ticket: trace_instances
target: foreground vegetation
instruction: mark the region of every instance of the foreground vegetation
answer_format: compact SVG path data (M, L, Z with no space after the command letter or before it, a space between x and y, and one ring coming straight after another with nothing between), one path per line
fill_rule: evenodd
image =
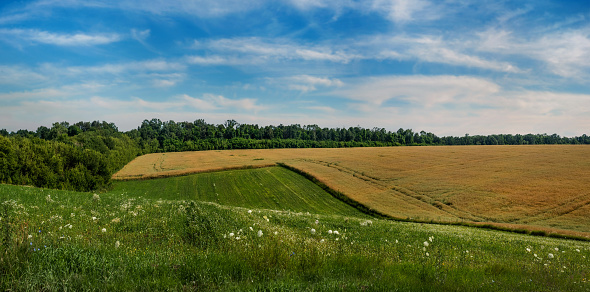
M162 189L137 188L129 182L117 184L112 192L98 194L73 192L4 185L0 185L1 218L0 290L271 290L468 291L585 291L590 289L589 242L527 236L464 227L408 223L358 217L354 214L343 216L341 210L320 214L304 211L305 206L313 207L321 198L294 192L300 199L282 211L266 209L259 196L267 189L263 186L257 189L255 179L248 187L254 189L237 197L230 191L217 193L227 204L244 205L240 207L184 199L176 192L192 181L197 181L198 190L207 190L190 199L203 199L213 192L211 185L236 186L254 176L266 181L273 175L246 170L232 173L202 174L192 177L145 181L149 186L164 185ZM305 184L296 183L297 189L306 190ZM302 211L286 211L298 205ZM247 207L258 203L259 208Z

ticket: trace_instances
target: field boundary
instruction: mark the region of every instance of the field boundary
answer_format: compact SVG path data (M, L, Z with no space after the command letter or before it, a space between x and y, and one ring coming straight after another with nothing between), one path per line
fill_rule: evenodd
M233 166L229 167L223 167L206 169L196 170L172 171L168 171L164 173L160 174L142 174L134 176L118 177L112 177L111 179L115 181L123 181L144 180L148 180L153 179L174 177L185 176L202 173L206 173L226 171L235 170L242 170L264 168L277 166L277 164L273 163L272 164L254 165Z

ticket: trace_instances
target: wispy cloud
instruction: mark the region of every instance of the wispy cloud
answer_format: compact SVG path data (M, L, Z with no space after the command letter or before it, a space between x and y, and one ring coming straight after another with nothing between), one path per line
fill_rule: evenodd
M123 38L118 34L87 34L83 33L67 34L62 34L32 29L0 29L0 37L4 39L8 38L12 39L16 38L33 43L37 43L61 46L90 46L110 44L111 43L120 41Z
M521 36L515 36L513 32L505 30L490 29L484 32L480 33L481 42L478 49L482 51L496 53L504 55L513 55L537 60L543 62L552 73L559 76L586 79L590 74L590 26L580 29L554 32L531 37Z
M323 61L341 63L347 63L355 59L361 58L361 56L347 50L346 46L338 47L325 45L307 44L300 44L287 39L271 39L255 37L243 38L221 39L208 41L195 41L193 48L212 52L217 55L222 53L230 56L230 58L223 58L218 56L208 57L202 57L196 56L192 58L193 63L201 63L205 64L216 63L225 63L231 60L241 59L250 60L254 55L257 61L300 60L311 61Z
M335 87L340 87L344 85L342 81L336 78L321 77L306 75L297 75L293 76L278 78L267 78L267 82L270 84L278 85L287 89L300 91L304 93L317 90L319 86L324 88Z

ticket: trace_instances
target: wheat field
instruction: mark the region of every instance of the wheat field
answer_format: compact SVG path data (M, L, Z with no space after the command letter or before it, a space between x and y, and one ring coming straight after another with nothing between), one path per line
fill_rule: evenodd
M571 145L532 145L528 146L445 146L323 149L285 149L210 151L151 154L138 157L113 176L117 180L142 179L248 167L265 167L282 163L314 176L321 182L366 206L395 218L423 221L448 222L478 222L520 228L589 236L590 226L590 147Z

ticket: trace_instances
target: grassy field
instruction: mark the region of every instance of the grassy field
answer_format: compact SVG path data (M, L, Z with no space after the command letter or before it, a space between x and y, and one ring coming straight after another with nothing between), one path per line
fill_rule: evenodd
M368 217L356 209L334 198L325 191L305 178L287 169L276 166L272 167L247 170L235 170L207 173L203 173L185 176L147 180L121 181L114 183L114 192L120 192L128 196L155 199L182 200L191 200L217 203L221 205L278 210L359 217Z
M135 189L132 184L118 183L112 192L97 194L60 191L16 186L0 185L0 238L2 245L0 252L0 290L20 291L107 290L180 290L184 291L225 290L253 290L276 291L292 290L343 291L586 291L590 289L589 242L530 236L464 227L400 222L341 215L349 212L336 208L333 214L306 212L282 211L253 207L272 203L257 198L261 191L244 193L236 201L241 207L191 200L210 197L212 183L232 184L232 176L237 184L247 179L253 184L259 182L248 177L270 178L259 169L240 172L210 174L171 179L144 181L149 187ZM194 181L202 181L203 193L188 193L192 198L182 198L182 189ZM301 209L313 208L316 203L301 203L306 195L297 193ZM304 185L294 189L307 190Z
M148 178L235 168L246 166L260 167L282 163L311 175L329 187L340 192L366 206L395 218L423 221L456 222L460 221L488 223L508 228L538 230L548 233L558 232L563 234L590 237L590 192L587 188L590 183L590 147L569 145L528 146L455 146L325 149L281 149L189 152L146 155L138 158L114 175L114 179Z

